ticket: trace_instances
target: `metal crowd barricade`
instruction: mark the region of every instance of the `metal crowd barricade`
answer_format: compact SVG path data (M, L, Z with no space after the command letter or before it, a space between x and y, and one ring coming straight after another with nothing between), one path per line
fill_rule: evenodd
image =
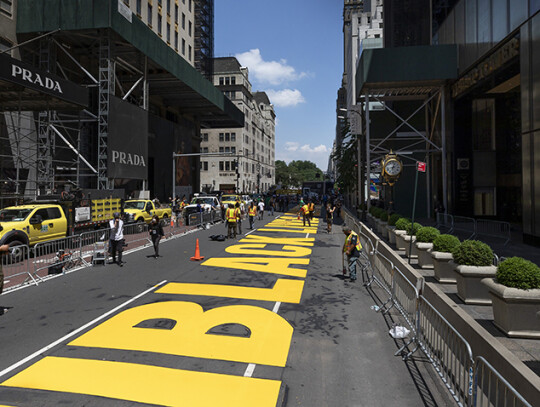
M59 265L65 267L66 265L73 266L85 264L81 251L81 241L80 234L68 237L35 244L33 249L34 255L33 266L33 274L34 278L42 279L41 278L38 273L52 266L57 266Z
M15 280L19 279L23 282L31 279L37 286L38 282L34 277L30 265L29 256L30 250L28 245L19 245L21 246L10 247L10 252L0 256L0 261L4 277L4 282L6 283L10 280ZM26 276L26 280L22 279Z
M128 247L134 243L138 243L145 242L142 244L151 243L149 235L149 231L147 223L138 223L136 224L132 224L125 226L123 232L125 243Z
M106 243L109 239L110 233L110 229L102 229L100 230L85 232L80 234L81 250L81 256L84 260L92 256L94 252L94 248L96 243L101 242Z
M452 233L456 232L463 232L466 237L463 239L469 239L473 238L476 234L476 219L472 218L460 216L453 216L453 224Z
M436 216L436 228L447 233L451 233L453 231L454 225L454 219L452 215L445 213L437 213Z
M496 221L480 219L477 219L476 222L475 236L479 235L492 237L505 239L504 247L510 242L511 238L511 226L509 222Z
M424 296L419 295L419 340L418 344L428 358L458 404L462 406L474 406L473 399L473 374L474 362L471 347L459 332L426 300Z
M480 356L475 358L475 370L474 379L473 398L475 407L531 407L533 406L529 403L499 374L487 360Z

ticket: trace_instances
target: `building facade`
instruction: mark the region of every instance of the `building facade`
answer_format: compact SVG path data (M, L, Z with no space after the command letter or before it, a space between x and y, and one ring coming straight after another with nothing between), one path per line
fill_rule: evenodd
M249 80L247 68L241 66L236 58L232 57L214 58L213 70L214 74L214 85L244 113L245 123L244 127L228 129L201 129L201 153L210 155L201 158L201 188L207 192L216 191L252 193L262 193L268 191L275 183L275 114L273 106L265 92L253 92Z
M456 214L505 220L523 227L523 241L540 244L540 50L540 2L524 0L463 0L451 2L434 1L434 9L441 11L435 17L438 30L432 34L434 42L440 44L458 44L459 79L451 86L451 99L453 110L453 149L452 178L454 182L452 203Z

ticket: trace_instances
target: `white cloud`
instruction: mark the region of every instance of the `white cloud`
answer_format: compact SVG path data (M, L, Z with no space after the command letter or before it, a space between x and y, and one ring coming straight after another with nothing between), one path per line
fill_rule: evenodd
M273 104L278 107L288 107L295 106L302 103L305 103L305 99L300 91L296 89L285 89L281 90L266 90L266 93Z
M301 147L300 146L300 151L312 154L324 153L328 153L329 151L327 147L321 144L321 145L315 147L311 147L311 146L306 144Z
M299 143L295 142L286 142L285 145L285 149L292 152L297 151L300 145Z
M326 171L330 152L330 148L322 144L313 147L308 144L301 145L299 142L294 142L290 141L285 143L283 147L276 146L276 159L285 161L287 164L294 160L306 160L314 162L321 170Z
M262 57L259 49L252 49L252 50L235 55L241 65L246 66L257 81L263 84L267 83L274 86L284 83L300 79L308 75L306 73L300 73L296 72L295 68L287 64L287 60L283 59L279 61L265 61Z

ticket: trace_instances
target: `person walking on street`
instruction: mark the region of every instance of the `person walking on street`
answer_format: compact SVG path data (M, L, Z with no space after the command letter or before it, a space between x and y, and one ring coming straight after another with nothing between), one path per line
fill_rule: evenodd
M250 204L248 211L249 221L250 226L249 226L251 231L252 230L254 225L255 216L257 215L257 210L255 205L253 201Z
M240 236L242 233L242 211L240 202L237 201L235 205L235 212L237 223L236 221L238 232L237 232Z
M360 254L362 247L360 243L358 235L353 231L348 226L343 227L343 232L346 236L346 238L343 247L343 252L347 256L348 264L349 277L351 282L355 282L357 278L356 271L356 267ZM346 276L346 271L344 266L343 271L343 275Z
M114 219L109 222L110 230L110 243L111 249L112 263L117 263L121 267L123 267L122 255L124 243L123 228L124 221L120 218L120 213L116 212L114 214ZM117 259L117 252L118 254L118 262Z
M299 213L299 217L301 214L303 221L303 226L305 226L307 221L309 227L311 227L311 224L309 216L309 210L308 205L303 203L303 201L302 200L300 204L302 205Z
M326 218L327 228L327 232L330 233L332 232L333 214L335 210L335 207L333 207L329 204L331 203L327 203L326 208Z
M261 198L258 204L258 208L259 220L262 220L264 216L264 207L265 207L264 203Z
M234 207L233 204L229 204L227 209L226 212L226 217L228 232L228 238L236 238L236 212Z
M309 219L312 220L314 215L315 205L313 201L311 200L309 200L308 207L309 215Z
M161 239L164 235L163 227L157 215L154 215L151 222L149 226L149 232L153 244L155 255L154 253L154 258L159 258L159 243Z

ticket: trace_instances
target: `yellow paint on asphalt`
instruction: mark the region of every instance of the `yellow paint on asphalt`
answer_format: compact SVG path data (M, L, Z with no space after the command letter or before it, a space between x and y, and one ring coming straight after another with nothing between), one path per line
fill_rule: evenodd
M279 381L183 370L129 363L84 359L53 357L45 357L22 372L2 383L3 386L92 395L155 405L202 407L275 407L281 382Z
M291 238L273 237L251 234L240 240L239 239L239 243L257 243L276 244L287 245L302 246L309 247L314 245L315 239L313 238Z
M276 232L300 233L303 234L315 234L317 231L317 229L313 228L295 229L275 228L263 227L265 228L261 228L257 230L259 231Z
M263 250L268 244L257 244L247 244L235 245L227 247L225 251L232 254L257 255L279 256L282 257L304 257L309 255L313 252L311 249L288 245L283 246L282 250Z
M213 257L205 261L202 265L206 266L228 268L268 273L279 274L289 276L305 278L308 270L288 267L291 265L309 265L309 259L305 258L276 258L254 257L227 257L223 258Z
M161 294L193 295L219 297L238 298L243 299L278 302L299 303L301 298L304 284L304 280L278 279L272 288L265 288L245 287L229 285L206 284L186 283L169 283L163 287L155 292Z
M168 301L142 305L124 311L69 343L72 346L78 346L153 352L175 355L279 366L285 366L293 330L290 324L282 317L265 308L243 305L237 305L215 308L205 312L200 305L192 302ZM239 324L248 328L251 333L249 337L207 334L210 329L225 324ZM177 322L173 329L142 328L135 326L142 322L156 319L169 319Z

